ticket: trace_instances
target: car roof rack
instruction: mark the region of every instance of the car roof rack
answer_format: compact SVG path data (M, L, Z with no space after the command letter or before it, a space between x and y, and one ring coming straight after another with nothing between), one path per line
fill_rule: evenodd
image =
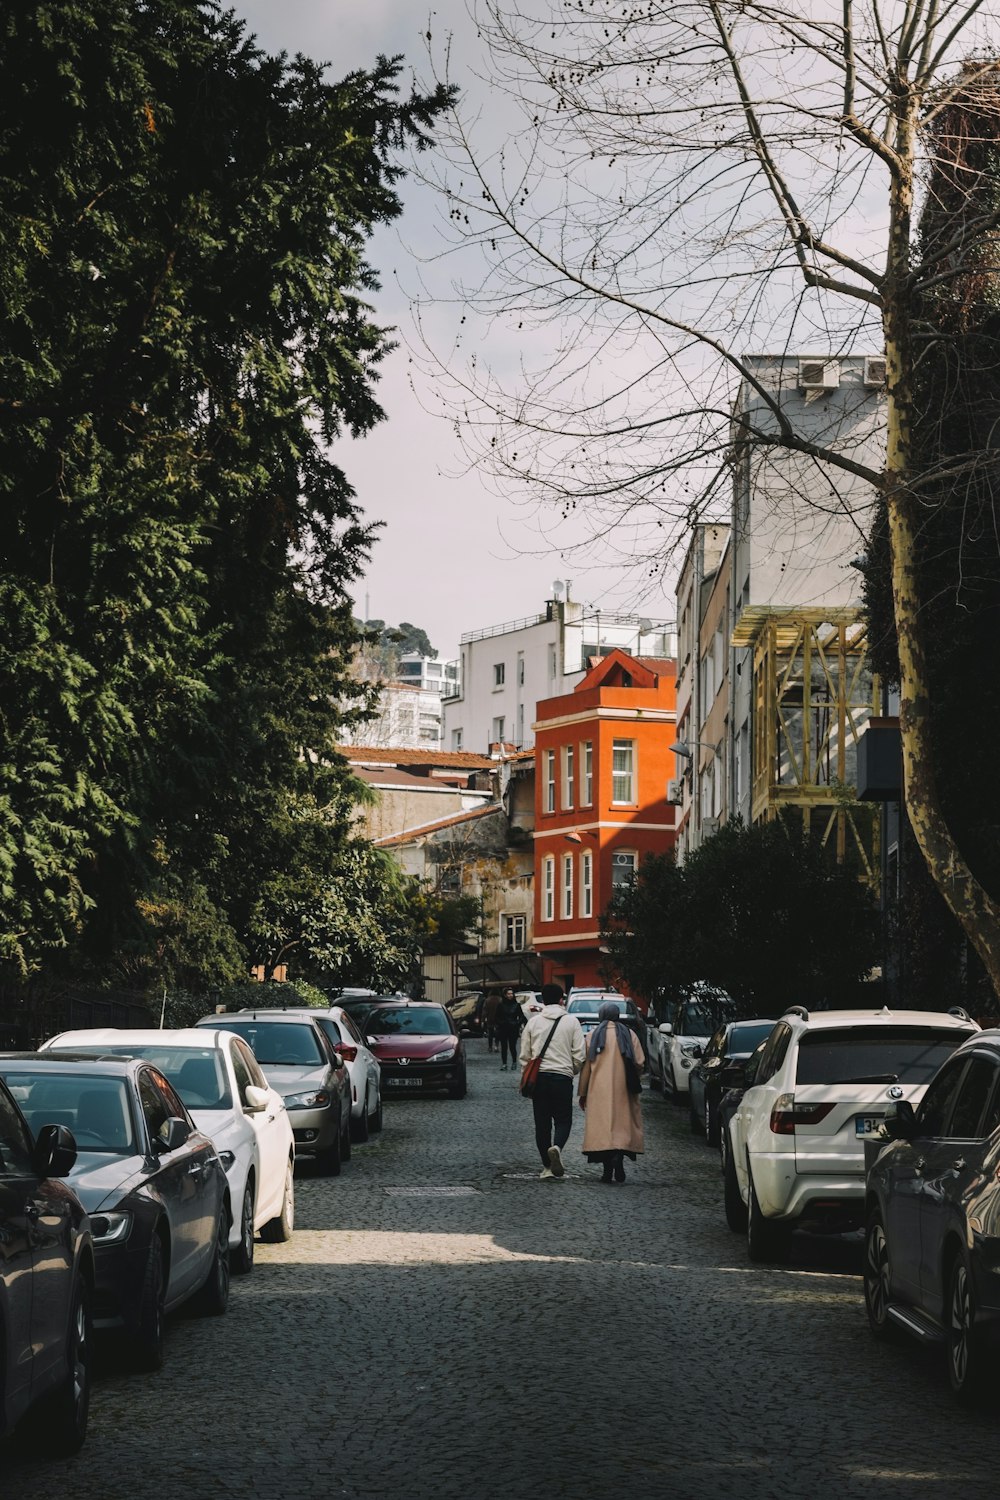
M796 1016L806 1022L810 1020L809 1012L803 1005L794 1004L785 1008L782 1016Z
M949 1007L948 1014L956 1019L970 1022L971 1018L966 1010L960 1006Z

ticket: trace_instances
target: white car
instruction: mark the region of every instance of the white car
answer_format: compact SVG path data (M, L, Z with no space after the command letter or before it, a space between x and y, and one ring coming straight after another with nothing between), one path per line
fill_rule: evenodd
M665 1096L676 1103L683 1102L689 1091L689 1075L715 1031L728 1020L735 1019L736 1007L729 996L706 985L696 985L675 1002L669 1019L655 1028L655 1042L652 1047L651 1074L659 1077Z
M311 1007L281 1007L286 1013L305 1015L315 1020L321 1027L346 1065L351 1084L351 1137L355 1142L368 1141L369 1135L381 1131L383 1123L383 1108L381 1090L381 1066L355 1022L345 1008L335 1004L326 1009Z
M253 1269L255 1231L267 1242L288 1241L294 1227L294 1140L284 1100L269 1084L246 1041L224 1029L130 1030L106 1028L64 1032L46 1041L40 1050L141 1057L155 1063L181 1097L199 1130L211 1138L226 1169L232 1205L242 1205L239 1213L234 1212L230 1235L230 1253L233 1269L244 1275Z
M726 1218L733 1230L746 1229L751 1260L783 1260L793 1227L806 1223L830 1230L854 1229L863 1223L865 1196L865 1140L878 1137L887 1106L905 1098L916 1106L935 1072L956 1047L979 1029L962 1010L943 1012L846 1010L814 1013L794 1005L779 1019L759 1054L754 1054L752 1077L729 1123L728 1149L724 1153Z

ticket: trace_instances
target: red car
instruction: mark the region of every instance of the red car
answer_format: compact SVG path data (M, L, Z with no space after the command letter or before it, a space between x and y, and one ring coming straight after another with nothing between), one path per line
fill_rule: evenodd
M369 1046L381 1064L382 1089L388 1093L446 1091L452 1098L463 1098L468 1090L465 1048L452 1019L444 1006L434 1002L393 999L375 1003L363 1020Z

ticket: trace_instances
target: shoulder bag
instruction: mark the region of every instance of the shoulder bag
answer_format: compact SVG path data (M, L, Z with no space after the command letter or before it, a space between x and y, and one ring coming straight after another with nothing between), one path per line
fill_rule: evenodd
M521 1095L528 1098L532 1097L540 1070L542 1061L556 1029L563 1017L559 1016L555 1020L537 1057L532 1058L524 1065L520 1083L520 1091Z

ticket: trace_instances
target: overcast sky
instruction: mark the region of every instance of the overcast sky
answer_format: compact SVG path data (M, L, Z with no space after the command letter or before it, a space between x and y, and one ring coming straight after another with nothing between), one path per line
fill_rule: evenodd
M373 242L372 259L383 280L376 315L400 329L400 347L385 367L378 395L389 419L360 443L347 443L339 456L368 517L385 522L367 577L356 598L362 613L367 592L369 617L421 624L442 655L455 655L460 633L535 613L550 595L554 578L574 578L573 597L607 608L629 608L621 573L567 562L545 539L531 510L498 493L494 476L467 470L467 462L450 423L424 409L427 377L411 360L408 343L417 348L410 297L430 275L436 289L447 287L448 271L420 264L443 244L440 199L412 180L402 186L406 209L400 222ZM470 99L484 94L473 73L479 49L463 0L443 0L430 12L407 0L233 0L266 51L300 52L329 63L335 75L370 66L378 54L401 54L425 81L429 72L425 33L453 34L452 71ZM434 340L443 348L453 336L458 313L443 304L429 312ZM673 618L672 600L645 599L637 613Z

